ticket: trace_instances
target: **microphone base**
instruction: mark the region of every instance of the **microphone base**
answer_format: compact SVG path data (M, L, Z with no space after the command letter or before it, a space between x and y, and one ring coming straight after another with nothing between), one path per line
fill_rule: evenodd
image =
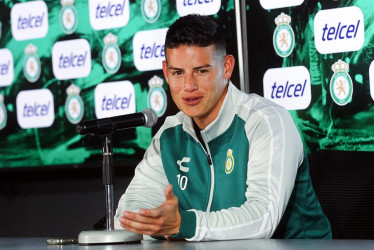
M143 235L124 230L112 230L110 231L83 231L79 234L78 239L78 243L82 245L101 244L119 244L136 243L140 243L143 238Z

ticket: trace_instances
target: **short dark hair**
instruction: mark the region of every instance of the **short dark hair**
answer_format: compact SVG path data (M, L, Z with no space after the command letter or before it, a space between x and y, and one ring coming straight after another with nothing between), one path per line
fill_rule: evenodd
M165 50L179 47L181 45L193 46L206 47L211 45L215 45L215 50L221 52L226 56L226 42L221 29L219 26L211 17L193 14L181 17L174 22L170 27L167 33L165 43Z

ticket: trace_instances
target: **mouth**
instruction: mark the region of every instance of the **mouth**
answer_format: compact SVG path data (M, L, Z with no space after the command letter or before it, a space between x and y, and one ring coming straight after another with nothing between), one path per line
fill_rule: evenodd
M183 98L184 103L190 106L192 106L196 105L200 102L202 98L200 97L192 97L190 98Z

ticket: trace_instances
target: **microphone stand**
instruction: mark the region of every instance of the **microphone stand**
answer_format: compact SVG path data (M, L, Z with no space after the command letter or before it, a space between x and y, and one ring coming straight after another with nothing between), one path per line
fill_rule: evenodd
M83 231L79 234L78 239L78 243L83 245L98 244L114 244L119 243L140 242L142 239L142 235L131 232L124 230L114 230L114 226L113 189L113 155L112 132L107 134L101 134L100 136L102 141L103 153L102 171L103 177L103 183L105 187L106 209L106 230L92 231Z
M105 187L106 207L106 230L109 231L114 230L114 215L113 210L114 212L113 197L113 153L112 138L112 134L102 136L103 152L103 161L102 165L103 169L103 183Z

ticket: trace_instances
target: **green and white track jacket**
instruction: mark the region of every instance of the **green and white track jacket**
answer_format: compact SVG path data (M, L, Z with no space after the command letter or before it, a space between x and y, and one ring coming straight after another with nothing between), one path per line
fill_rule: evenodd
M120 199L115 218L115 228L120 229L119 218L125 210L136 211L142 208L155 208L164 202L164 189L168 183L172 184L174 194L178 197L181 216L180 232L174 237L181 237L191 241L243 239L276 237L281 238L331 238L330 224L322 211L313 189L309 175L308 162L304 152L300 136L288 111L276 104L257 95L242 93L231 82L228 91L218 116L201 134L205 143L206 151L199 141L195 133L192 119L181 112L166 119L164 124L154 137L143 159L136 168L135 175L125 193Z

